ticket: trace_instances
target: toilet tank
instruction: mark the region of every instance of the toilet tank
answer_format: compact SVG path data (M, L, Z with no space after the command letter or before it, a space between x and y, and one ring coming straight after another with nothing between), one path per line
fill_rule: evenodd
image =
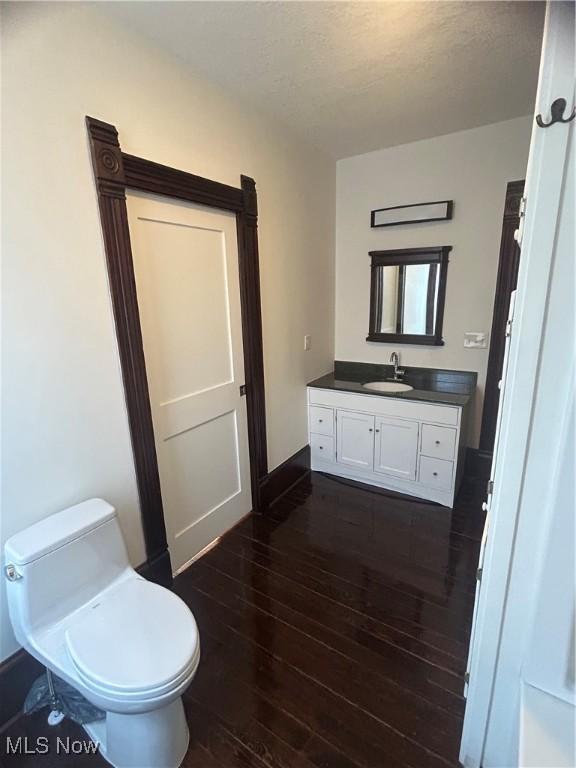
M79 608L108 586L130 567L115 509L103 499L91 499L52 515L14 535L6 542L4 563L9 611L15 634L19 642L26 647L30 633L52 624Z

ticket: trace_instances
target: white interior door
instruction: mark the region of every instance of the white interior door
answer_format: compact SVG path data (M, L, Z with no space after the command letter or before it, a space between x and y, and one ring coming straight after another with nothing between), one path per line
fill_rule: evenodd
M467 697L468 691L468 682L473 654L477 652L475 648L478 609L481 586L481 576L483 569L490 522L490 514L496 463L500 441L502 418L502 405L503 399L501 395L498 406L493 453L489 483L487 489L487 497L483 505L486 516L481 541L478 564L473 618L470 636L464 692L464 696ZM499 387L501 394L504 389L508 367L510 344L510 330L513 321L516 297L516 290L511 292L503 358L503 365Z
M375 446L374 471L408 480L415 480L418 448L418 422L387 417L377 417L375 423Z
M139 307L166 526L173 569L178 573L206 546L251 511L251 498L246 406L246 398L239 393L244 377L236 222L234 214L172 200L134 193L127 196L128 213Z
M529 633L535 614L535 599L543 579L546 527L556 504L554 480L560 466L561 433L573 375L574 325L566 320L573 305L574 228L573 167L571 160L575 122L542 128L534 120L525 186L525 217L521 232L521 256L505 383L501 391L501 417L494 468L494 486L489 508L489 524L470 660L470 677L459 760L466 767L519 765L518 735L521 719L521 681L526 669ZM547 6L535 114L549 122L556 99L566 98L565 118L574 106L575 14L573 2L549 2ZM548 593L547 598L562 610L569 585L553 574L557 594ZM552 641L544 651L549 655L569 654L559 643L553 627Z
M374 416L364 414L351 411L337 410L337 462L359 469L366 469L372 471L373 467L374 447Z

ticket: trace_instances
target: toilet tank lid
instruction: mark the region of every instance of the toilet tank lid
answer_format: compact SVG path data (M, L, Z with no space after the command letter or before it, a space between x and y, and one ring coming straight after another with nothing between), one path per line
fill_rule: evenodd
M116 513L114 507L102 499L93 498L56 513L21 531L9 538L5 545L6 562L18 565L24 565L34 561L54 550L84 535L88 532L114 517Z

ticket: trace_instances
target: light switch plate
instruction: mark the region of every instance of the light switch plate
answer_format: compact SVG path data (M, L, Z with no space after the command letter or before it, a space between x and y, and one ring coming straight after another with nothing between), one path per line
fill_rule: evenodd
M487 334L483 332L466 332L464 336L464 348L487 348Z
M304 350L308 352L311 348L311 335L305 335L304 338Z

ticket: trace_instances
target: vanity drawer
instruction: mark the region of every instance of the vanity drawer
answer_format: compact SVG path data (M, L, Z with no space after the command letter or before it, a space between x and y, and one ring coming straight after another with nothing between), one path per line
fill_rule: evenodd
M419 482L427 486L436 488L440 490L449 490L452 488L453 480L454 462L425 456L421 456L419 466Z
M311 452L312 460L328 461L333 462L335 457L334 443L334 439L335 438L316 434L311 434L310 439Z
M421 431L421 442L420 449L421 453L427 456L442 459L450 460L454 459L456 450L456 437L457 433L456 429L426 424L423 424Z
M330 408L315 406L309 406L310 432L321 435L334 436L334 410Z

